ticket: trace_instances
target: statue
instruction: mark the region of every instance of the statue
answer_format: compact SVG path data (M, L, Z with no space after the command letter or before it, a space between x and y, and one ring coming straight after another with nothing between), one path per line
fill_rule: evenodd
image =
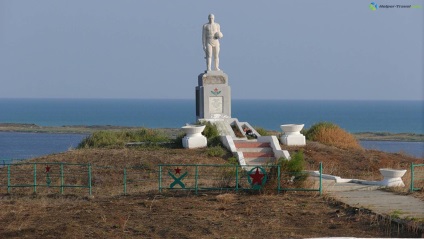
M209 21L209 22L203 25L202 32L202 36L203 50L205 51L206 57L205 56L207 67L207 71L211 71L212 56L213 54L215 69L216 71L220 71L219 66L219 56L220 46L219 39L223 37L223 35L220 31L220 26L219 24L214 22L214 15L210 13L208 17Z

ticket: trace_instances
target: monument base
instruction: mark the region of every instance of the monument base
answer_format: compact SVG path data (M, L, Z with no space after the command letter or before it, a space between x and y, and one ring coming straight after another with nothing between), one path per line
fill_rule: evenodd
M202 148L207 146L207 139L205 136L201 135L193 137L189 137L185 136L182 140L183 147L186 148L190 149L197 148Z
M198 85L195 90L196 94L196 114L197 120L202 119L220 119L231 118L231 90L228 84L228 76L224 72L220 71L208 71L205 73L203 73L198 76Z
M306 145L306 140L304 135L300 134L296 135L285 135L281 136L280 141L281 139L282 144L289 146L302 146Z

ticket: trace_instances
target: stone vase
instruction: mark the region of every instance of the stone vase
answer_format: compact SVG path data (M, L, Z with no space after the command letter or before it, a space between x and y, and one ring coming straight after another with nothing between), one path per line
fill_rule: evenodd
M281 143L285 145L292 146L302 146L306 145L306 140L304 135L299 132L304 128L304 124L283 124L285 125L280 125L281 130L282 128L283 134L280 138Z
M383 169L379 169L380 172L383 176L384 177L382 181L380 181L380 184L384 186L391 187L404 187L405 185L402 179L400 178L405 174L407 170L400 170L385 168L381 168Z
M188 126L183 126L182 128L186 134L186 135L182 140L183 147L186 148L192 149L193 148L199 148L206 147L207 145L207 141L206 137L201 134L205 128L205 126L197 125L186 125Z

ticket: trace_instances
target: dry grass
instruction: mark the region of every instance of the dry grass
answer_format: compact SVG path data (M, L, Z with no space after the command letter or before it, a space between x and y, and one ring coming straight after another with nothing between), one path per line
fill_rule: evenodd
M298 238L328 236L342 236L371 237L406 236L409 234L394 234L390 231L385 231L382 224L369 212L353 209L318 196L315 192L305 193L293 192L276 194L276 180L269 180L269 188L257 193L227 193L220 196L216 192L202 191L196 197L192 191L165 190L163 194L158 194L156 169L158 164L226 164L226 159L208 156L205 149L192 150L160 148L151 149L145 148L123 149L97 149L75 150L61 154L51 155L33 160L40 162L58 162L91 163L93 167L93 198L88 197L87 189L65 189L65 195L61 196L58 189L38 188L36 194L32 194L32 188L12 189L12 194L8 195L4 187L0 189L0 238L170 238L252 238L252 235L268 238ZM319 161L324 163L324 172L331 170L337 175L344 177L362 178L366 176L378 181L378 168L383 167L408 168L411 162L417 162L417 158L396 154L389 154L372 150L347 150L325 145L315 142L309 142L304 151L308 169L317 169ZM133 180L128 186L128 196L123 196L122 167L138 167L140 171L128 171L128 180ZM227 174L221 170L213 173L226 176L223 180L227 180ZM291 153L300 148L290 147ZM306 186L313 186L312 182L306 181ZM110 166L113 168L104 168L100 166Z
M411 156L394 153L387 153L375 150L351 149L343 149L332 146L328 146L317 142L312 142L310 140L304 148L305 160L307 164L306 168L312 170L317 170L319 161L323 163L323 169L325 174L330 174L342 177L343 178L351 178L369 180L381 180L382 176L379 172L380 168L406 169L409 170L412 162L417 163L422 162L422 160ZM298 150L300 147L286 147L282 146L290 151Z
M315 141L321 142L321 143L340 148L345 149L360 149L362 148L359 143L354 136L350 134L342 129L338 127L321 127L316 133L313 139Z
M216 196L217 201L226 204L233 202L236 200L236 196L235 194L225 193L226 194L221 194Z
M313 197L308 193L296 193L277 195L250 195L244 194L219 196L212 194L197 196L192 196L185 193L176 193L159 195L150 193L144 193L132 196L87 200L83 198L23 197L18 198L4 197L0 202L1 209L0 214L0 238L7 238L158 238L251 238L259 236L266 238L297 238L329 236L383 237L391 234L384 232L378 223L371 224L373 218L372 214L357 211L328 201L321 197Z

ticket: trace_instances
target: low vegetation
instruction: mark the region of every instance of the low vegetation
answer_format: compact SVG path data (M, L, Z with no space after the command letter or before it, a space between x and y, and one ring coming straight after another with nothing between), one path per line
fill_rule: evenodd
M357 139L351 134L342 129L337 125L327 122L321 122L316 124L315 124L305 132L305 135L308 140L316 141L328 145L333 146L344 149L360 149L362 148L359 143Z
M216 125L213 124L209 122L206 122L201 124L206 126L202 134L207 138L208 146L221 146L221 142L219 136L220 138L219 132L216 126Z
M78 149L87 148L96 148L119 147L124 147L126 143L135 142L142 142L148 144L153 144L161 142L167 142L171 140L164 134L157 130L142 128L144 129L134 130L110 131L97 131L92 134L84 139L77 147Z
M212 146L207 149L207 152L208 156L216 157L220 157L224 156L227 152L223 147L219 146Z
M277 164L281 166L281 173L285 178L286 176L286 180L298 188L302 188L304 186L303 184L306 179L307 179L307 175L304 170L305 170L306 163L303 151L302 150L292 153L290 161L284 158L280 158L277 163Z
M284 158L280 158L278 162L278 163L281 167L283 171L293 173L301 173L305 168L305 161L303 152L302 150L297 152L293 153L290 160L288 160Z
M261 127L254 127L257 132L262 136L270 136L271 134L265 129Z

